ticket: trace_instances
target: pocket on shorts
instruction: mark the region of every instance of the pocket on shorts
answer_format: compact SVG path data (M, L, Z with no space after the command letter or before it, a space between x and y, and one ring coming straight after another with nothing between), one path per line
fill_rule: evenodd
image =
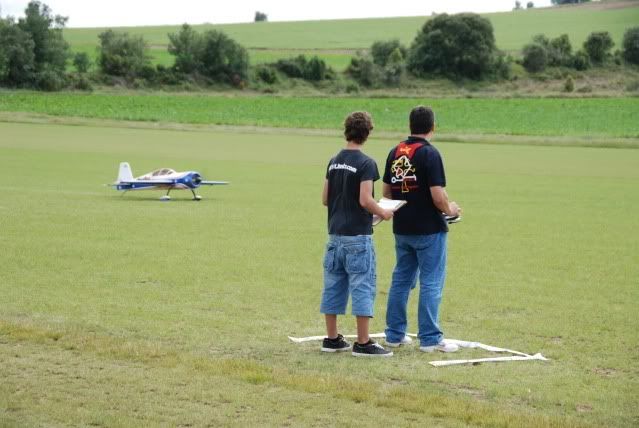
M345 259L345 269L348 274L364 273L370 270L370 261L371 263L370 246L362 245L345 247L346 256Z
M335 270L335 260L336 246L332 244L328 244L326 248L325 254L323 262L323 267L325 271L332 272Z

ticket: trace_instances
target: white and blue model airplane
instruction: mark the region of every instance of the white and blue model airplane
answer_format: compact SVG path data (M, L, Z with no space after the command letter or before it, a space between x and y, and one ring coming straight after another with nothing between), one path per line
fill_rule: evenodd
M120 163L117 181L111 185L119 191L148 190L167 190L167 194L159 198L163 201L170 201L169 193L174 189L189 190L193 193L193 200L197 201L201 200L201 196L196 194L194 190L203 185L225 185L230 183L223 181L209 181L203 180L200 174L195 171L177 172L168 168L164 168L153 171L138 177L134 179L129 162Z

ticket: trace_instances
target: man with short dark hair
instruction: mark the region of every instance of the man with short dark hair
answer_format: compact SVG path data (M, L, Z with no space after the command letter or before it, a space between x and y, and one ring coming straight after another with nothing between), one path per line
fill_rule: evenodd
M457 345L445 342L439 324L439 309L445 277L448 226L444 215L459 216L461 209L456 202L449 202L445 189L446 181L442 159L438 151L430 142L435 130L434 112L429 108L419 105L411 111L409 118L411 135L390 151L385 166L383 192L385 197L407 201L406 205L395 213L393 221L393 231L395 236L396 262L388 297L387 312L386 344L391 348L412 342L406 334L407 323L406 308L410 291L415 287L418 273L420 284L418 319L420 350L426 352L440 351L453 352L458 350Z
M325 316L327 335L323 342L321 350L325 352L338 352L351 350L351 346L337 331L337 315L345 313L349 295L351 296L352 314L356 316L358 341L352 346L352 356L385 357L394 355L369 338L369 320L373 315L373 307L376 290L376 260L372 237L372 214L387 220L393 217L393 212L381 208L373 198L373 183L380 178L375 161L360 151L373 127L371 116L366 112L354 112L347 117L344 124L344 134L347 141L346 147L331 159L327 167L322 197L323 204L328 207L328 226L329 238L324 258L324 285L320 310Z

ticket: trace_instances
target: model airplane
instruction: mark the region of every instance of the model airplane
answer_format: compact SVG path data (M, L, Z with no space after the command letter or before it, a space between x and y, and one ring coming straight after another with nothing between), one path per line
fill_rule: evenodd
M167 190L167 194L160 197L160 200L165 201L171 200L169 194L173 189L190 190L193 195L193 200L197 201L201 200L201 196L196 194L194 190L203 185L225 185L230 183L223 181L209 181L203 180L200 174L194 171L178 172L168 168L164 168L153 171L138 177L134 178L129 163L123 161L119 167L118 180L111 185L119 191L146 190Z

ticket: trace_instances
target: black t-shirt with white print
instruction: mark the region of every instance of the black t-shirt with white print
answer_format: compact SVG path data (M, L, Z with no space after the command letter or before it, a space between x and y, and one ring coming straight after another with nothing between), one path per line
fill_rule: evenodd
M425 235L448 231L448 226L443 214L434 205L429 187L436 186L446 187L446 180L443 162L438 150L426 140L422 138L411 136L404 142L409 145L422 144L423 146L415 150L412 160L403 160L410 163L402 169L394 168L397 146L389 152L385 167L383 182L391 185L393 199L406 200L407 204L396 212L393 218L393 233L403 235ZM402 191L400 186L392 185L402 182L404 178L401 173L406 171L407 166L411 172L412 177L418 185Z
M328 230L329 234L353 236L360 235L369 235L373 234L372 223L372 215L361 206L359 202L361 182L369 180L376 181L380 178L377 166L374 160L358 150L350 150L344 149L331 159L327 167L326 176L328 183Z

